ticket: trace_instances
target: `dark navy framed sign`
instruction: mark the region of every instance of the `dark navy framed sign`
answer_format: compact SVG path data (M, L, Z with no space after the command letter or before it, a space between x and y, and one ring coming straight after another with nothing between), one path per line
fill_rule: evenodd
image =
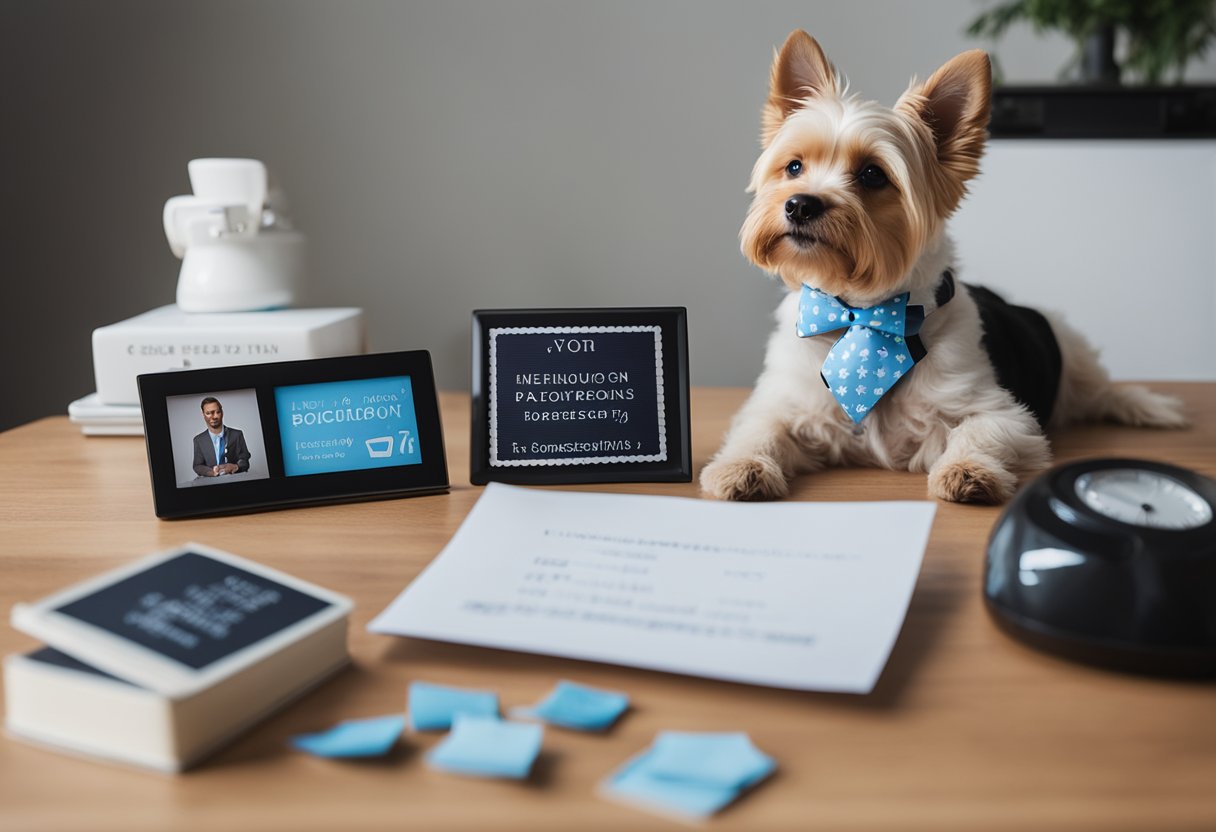
M476 485L492 481L539 484L655 481L682 482L691 481L686 310L681 307L646 308L514 310L480 310L473 312L472 424L470 479Z

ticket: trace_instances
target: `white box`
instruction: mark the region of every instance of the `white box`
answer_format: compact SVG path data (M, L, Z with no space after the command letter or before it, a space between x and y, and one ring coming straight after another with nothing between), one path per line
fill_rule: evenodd
M350 308L290 309L260 312L192 314L181 311L176 305L167 305L117 323L93 330L93 354L98 403L109 405L138 405L137 375L180 369L193 369L362 354L366 349L362 309Z

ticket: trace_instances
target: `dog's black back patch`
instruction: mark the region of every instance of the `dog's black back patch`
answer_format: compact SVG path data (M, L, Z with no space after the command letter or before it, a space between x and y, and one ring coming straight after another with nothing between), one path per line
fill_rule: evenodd
M1029 308L1010 304L994 292L983 287L964 284L979 309L984 332L982 342L994 367L999 384L1033 412L1041 427L1045 426L1052 416L1062 371L1062 359L1058 343L1048 321L1041 313Z

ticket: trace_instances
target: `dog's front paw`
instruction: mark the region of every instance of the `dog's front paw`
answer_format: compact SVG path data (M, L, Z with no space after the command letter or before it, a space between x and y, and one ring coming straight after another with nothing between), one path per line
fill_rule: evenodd
M940 499L953 502L993 504L1003 504L1014 494L1018 478L994 460L980 457L970 457L959 460L937 464L929 473L929 491L931 495Z
M715 459L702 470L700 480L701 488L706 495L723 500L766 500L782 498L788 494L788 484L780 466L770 457L759 456L752 458Z

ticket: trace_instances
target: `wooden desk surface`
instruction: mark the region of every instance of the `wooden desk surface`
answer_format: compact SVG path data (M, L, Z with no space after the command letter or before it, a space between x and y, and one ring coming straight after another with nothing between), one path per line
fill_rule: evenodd
M468 397L445 393L441 401L453 488L449 495L168 523L154 518L143 443L139 438L84 438L63 418L46 419L0 435L0 608L37 597L145 554L193 539L224 548L349 595L357 601L349 639L355 667L265 723L188 775L171 778L62 756L0 739L0 829L509 829L536 830L678 828L676 824L596 798L595 784L664 729L743 730L780 763L777 776L710 823L724 830L1216 829L1216 686L1118 675L1071 664L1031 651L998 632L982 607L980 585L984 546L998 509L941 504L903 631L875 693L867 697L786 692L567 660L371 635L365 625L440 551L481 492L468 484ZM636 707L607 737L549 730L534 779L524 784L468 780L427 770L421 757L440 737L407 734L402 751L385 763L341 765L287 750L285 738L348 718L403 711L407 684L414 679L494 689L507 707L534 701L560 677L630 692ZM1216 477L1216 385L1158 384L1186 398L1197 427L1177 434L1101 426L1073 430L1054 438L1058 460L1098 455L1135 455L1178 463ZM924 498L924 476L868 470L829 471L796 482L792 501ZM746 390L694 390L694 460L698 471L711 455ZM602 489L694 496L693 483ZM30 649L36 642L3 625L0 654Z

